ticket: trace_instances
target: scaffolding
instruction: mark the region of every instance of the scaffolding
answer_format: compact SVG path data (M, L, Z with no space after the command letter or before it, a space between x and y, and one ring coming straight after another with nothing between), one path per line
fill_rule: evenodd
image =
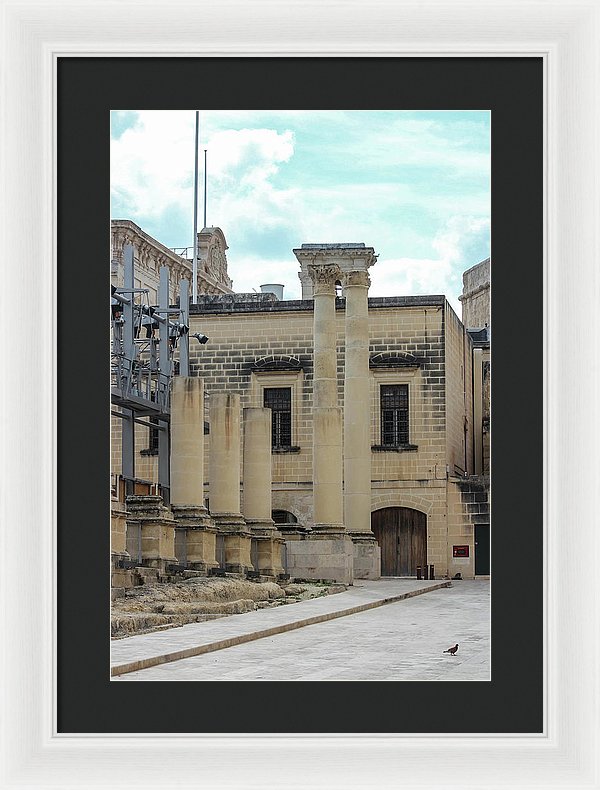
M174 374L189 376L189 284L186 279L179 282L179 306L169 307L169 268L161 266L158 305L148 305L148 289L134 287L134 253L132 244L124 246L124 287L111 287L111 413L122 420L122 473L126 494L134 494L135 472L135 424L158 430L158 488L166 505L170 500L169 457L170 453L169 436L171 380ZM195 335L201 344L208 340L204 335ZM178 362L174 357L178 348Z

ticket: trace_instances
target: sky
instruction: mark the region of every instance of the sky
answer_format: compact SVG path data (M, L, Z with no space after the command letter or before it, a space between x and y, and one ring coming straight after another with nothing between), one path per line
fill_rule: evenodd
M283 283L285 299L300 298L299 265L291 250L305 243L363 242L380 256L371 270L370 296L444 294L459 315L463 271L490 256L490 113L486 111L200 111L198 230L203 226L204 149L207 153L207 225L221 227L228 243L228 270L236 292L259 290L263 283ZM111 218L131 220L168 248L193 246L193 206L195 111L112 111L111 116Z

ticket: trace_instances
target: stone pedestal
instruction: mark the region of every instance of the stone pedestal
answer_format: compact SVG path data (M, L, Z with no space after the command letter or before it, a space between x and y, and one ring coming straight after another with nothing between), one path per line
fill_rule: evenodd
M114 566L121 560L130 560L130 556L126 547L126 540L127 518L128 512L124 503L120 502L115 497L111 501L111 558Z
M252 568L250 553L251 549L251 536L240 510L240 396L236 393L213 393L210 400L210 477L209 482L210 512L218 533L217 540L217 559L227 572L244 573ZM219 558L219 537L223 543L223 556Z
M365 537L351 534L351 538L353 543L354 563L354 578L376 580L381 577L381 550L375 538L372 534Z
M354 552L352 540L348 535L339 535L331 539L324 535L313 537L302 540L294 540L286 541L287 561L287 571L292 578L333 581L346 584L352 584L353 580Z
M167 564L176 563L174 547L174 532L175 522L169 509L164 507L162 497L153 495L145 495L141 496L127 496L126 505L129 512L127 519L127 526L141 526L141 536L142 564L164 573Z
M251 534L242 515L238 513L211 513L216 531L216 540L217 546L216 554L218 565L228 572L243 574L253 569L251 558ZM218 550L221 544L222 550Z
M284 572L281 559L283 539L276 529L271 516L272 506L271 495L272 473L271 438L271 410L266 408L245 408L243 412L244 433L243 454L243 514L252 536L252 555L254 555L254 569L265 576L276 576Z
M210 569L218 566L216 559L216 529L205 507L200 507L172 505L172 511L178 528L185 529L185 563L189 569L200 571L208 573ZM178 556L178 560L181 564L182 558Z

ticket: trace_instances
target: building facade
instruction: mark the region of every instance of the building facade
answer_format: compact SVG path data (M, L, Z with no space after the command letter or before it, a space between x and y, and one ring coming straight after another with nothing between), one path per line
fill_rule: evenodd
M193 268L191 248L181 248L176 252L166 247L129 220L112 220L111 225L111 284L120 288L124 284L124 247L129 244L133 247L135 275L134 285L142 291L137 297L138 303L152 306L158 303L160 267L167 267L169 271L169 302L173 305L177 302L181 280L187 280L191 287ZM232 293L232 281L227 274L226 241L221 228L211 227L198 232L198 293L215 295ZM135 475L143 489L148 481L156 484L158 476L158 431L135 426ZM113 478L119 475L121 470L121 419L112 416L111 423L111 474Z
M473 379L474 341L443 296L408 296L368 298L368 267L376 263L374 251L363 244L303 245L297 250L303 299L282 300L272 293L238 294L225 290L226 269L221 269L221 292L203 290L190 311L190 332L209 336L207 345L190 345L190 377L202 380L202 398L204 490L195 497L216 523L214 564L223 564L227 546L253 544L254 556L239 548L235 567L257 569L257 552L268 537L271 548L262 568L273 564L273 553L282 548L281 567L295 577L344 579L418 575L433 566L436 577L469 576L489 574L489 561L476 556L476 532L489 523L488 487L476 474L477 428L473 405L482 399ZM229 517L254 511L256 471L244 437L254 436L263 411L268 409L269 481L268 512L258 520L274 522L277 547L270 532L257 543L242 523ZM229 437L238 449L224 465L222 434L228 419L240 427ZM227 486L238 491L225 510L219 476L230 476L232 464L238 470ZM113 473L119 475L118 424L113 433ZM175 556L180 563L190 560L183 539ZM156 481L155 470L142 467L139 476Z
M491 260L487 259L472 267L463 274L463 292L459 299L462 304L462 322L467 329L473 342L473 361L474 391L482 395L474 400L475 446L475 455L474 462L476 475L490 476L491 412Z

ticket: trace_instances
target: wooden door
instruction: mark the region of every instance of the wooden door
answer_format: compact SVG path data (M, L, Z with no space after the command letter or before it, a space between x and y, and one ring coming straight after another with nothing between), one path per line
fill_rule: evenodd
M382 576L416 576L417 565L424 567L427 561L427 518L425 513L409 508L384 508L373 512L371 522L373 531L381 550L381 570Z

